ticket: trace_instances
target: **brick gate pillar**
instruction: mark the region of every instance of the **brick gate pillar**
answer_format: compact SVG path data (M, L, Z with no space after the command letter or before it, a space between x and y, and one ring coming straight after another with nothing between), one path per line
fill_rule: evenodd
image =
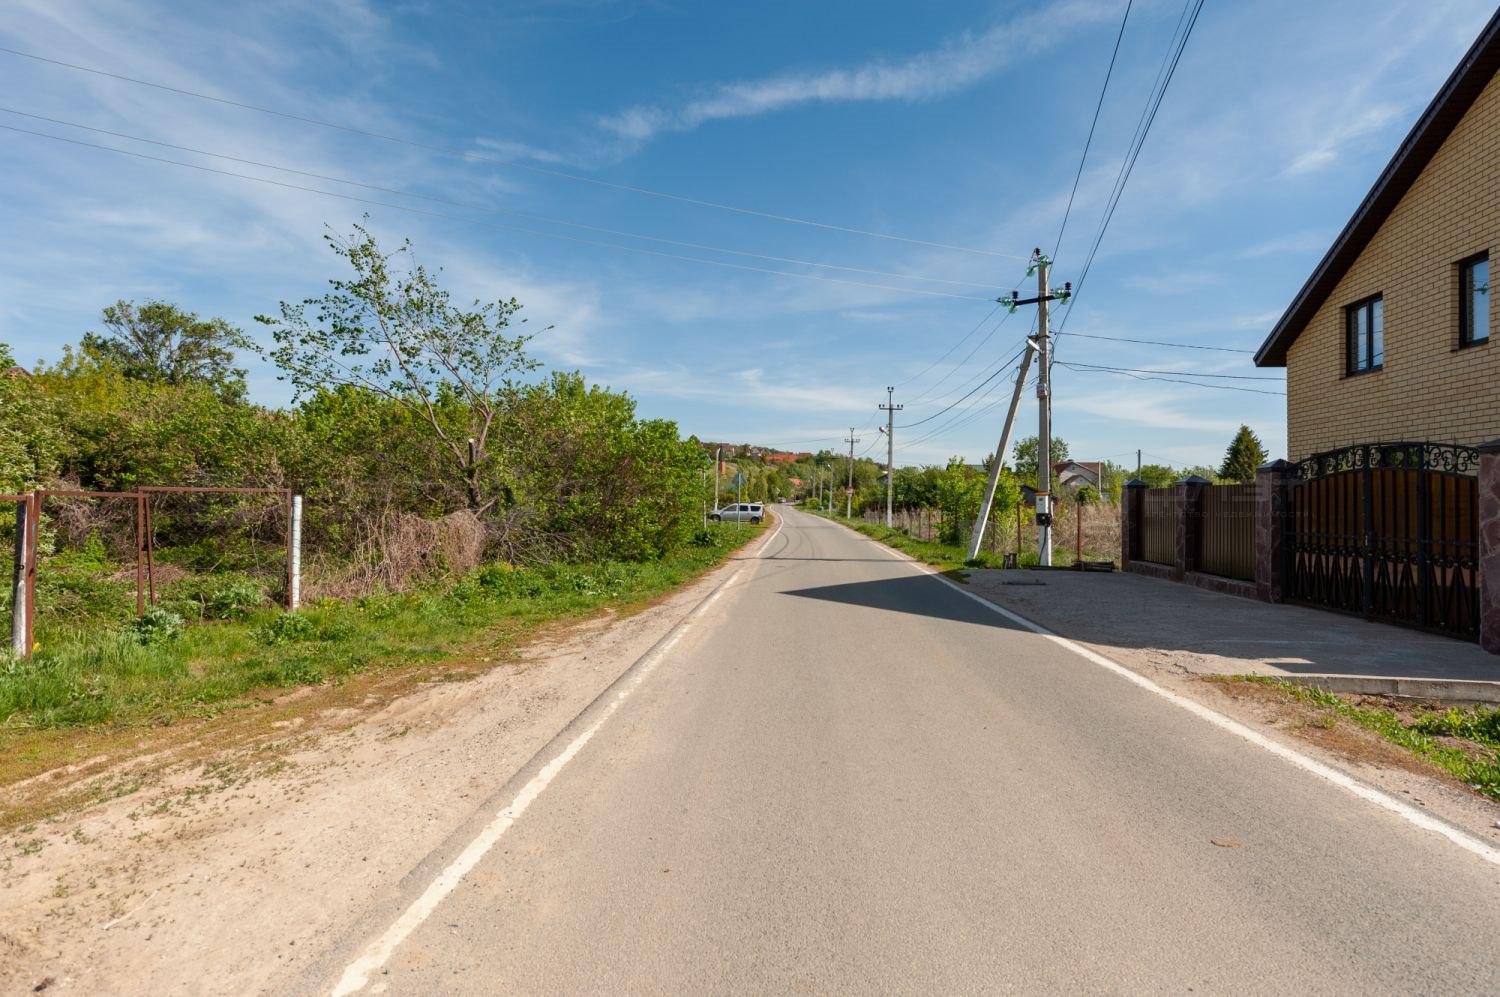
M1256 599L1269 602L1283 602L1290 580L1285 578L1286 564L1284 549L1287 519L1290 515L1289 498L1294 465L1279 459L1258 467L1256 477L1254 540L1254 577Z
M1487 651L1500 654L1500 438L1479 446L1478 510L1479 532L1478 568L1480 587L1479 625L1481 646Z
M1198 571L1201 551L1201 493L1203 488L1209 487L1211 483L1200 476L1192 475L1175 482L1174 506L1176 531L1174 577L1180 582L1186 573Z
M1145 493L1148 488L1147 484L1137 479L1132 479L1124 484L1121 494L1121 571L1127 570L1130 562L1141 559L1143 552L1143 526Z

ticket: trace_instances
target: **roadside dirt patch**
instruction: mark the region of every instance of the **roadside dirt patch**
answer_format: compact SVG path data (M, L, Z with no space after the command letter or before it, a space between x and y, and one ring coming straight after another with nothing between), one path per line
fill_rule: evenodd
M218 994L269 993L272 982L316 956L319 940L346 930L371 899L390 889L694 605L722 577L723 567L640 610L545 629L520 649L473 647L457 662L366 674L341 684L305 689L258 705L170 728L43 738L45 748L63 752L63 765L15 760L7 770L16 781L0 791L0 809L7 817L0 841L0 993L53 992L104 994L179 992Z
M1216 679L1200 683L1248 712L1263 724L1271 726L1356 764L1400 769L1442 782L1455 789L1467 792L1467 787L1434 765L1346 718L1338 717L1314 705L1300 701L1280 689L1258 683ZM1407 718L1415 715L1421 707L1411 702L1371 696L1347 697L1354 705L1368 709L1392 709Z

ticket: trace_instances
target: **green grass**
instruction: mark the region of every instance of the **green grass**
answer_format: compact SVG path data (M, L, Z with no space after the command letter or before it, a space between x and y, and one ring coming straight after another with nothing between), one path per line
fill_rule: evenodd
M1271 687L1323 711L1328 718L1341 717L1371 731L1425 759L1490 798L1500 800L1500 710L1481 707L1419 713L1405 723L1394 711L1358 707L1334 693L1268 676L1240 675L1232 679ZM1439 735L1467 740L1482 749L1473 754L1435 741Z
M29 660L0 659L0 735L69 727L120 728L209 716L253 702L267 691L330 682L370 669L444 660L464 654L497 654L540 624L582 616L605 606L631 606L656 597L719 563L761 531L757 527L715 526L671 557L648 563L610 562L525 568L488 564L453 584L414 593L383 595L344 602L328 601L290 613L265 608L231 614L239 619L182 628L164 617L146 628L133 623L133 594L126 600L126 585L58 577L61 611L50 611L38 621L38 649Z
M849 527L890 547L907 553L919 560L961 578L964 568L1000 568L1004 560L1001 554L983 551L972 562L966 558L966 546L916 539L899 530L857 519L850 519L813 509L808 509L814 514ZM1066 567L1074 563L1074 555L1071 550L1055 549L1054 554L1054 567ZM1023 552L1019 562L1022 567L1036 567L1037 558L1035 552Z

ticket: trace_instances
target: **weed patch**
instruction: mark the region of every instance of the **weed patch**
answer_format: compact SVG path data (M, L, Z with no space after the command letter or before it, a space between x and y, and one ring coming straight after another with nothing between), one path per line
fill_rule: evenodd
M1480 793L1500 802L1500 710L1478 707L1470 709L1416 709L1406 718L1394 710L1357 705L1334 693L1268 676L1240 675L1230 679L1274 688L1287 696L1322 710L1325 727L1343 718L1373 732L1437 766Z

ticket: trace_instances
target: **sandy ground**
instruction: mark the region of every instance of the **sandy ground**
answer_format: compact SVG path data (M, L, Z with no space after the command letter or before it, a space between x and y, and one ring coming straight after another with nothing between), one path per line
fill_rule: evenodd
M405 875L712 589L723 567L638 614L618 619L607 616L544 636L513 661L460 681L431 682L383 707L373 693L366 702L289 720L273 743L240 746L216 757L196 750L182 763L139 757L90 777L100 783L134 788L134 773L152 772L141 789L0 836L0 994L37 992L238 994L265 992L268 982L314 957L320 936L346 931L363 908L362 899Z

